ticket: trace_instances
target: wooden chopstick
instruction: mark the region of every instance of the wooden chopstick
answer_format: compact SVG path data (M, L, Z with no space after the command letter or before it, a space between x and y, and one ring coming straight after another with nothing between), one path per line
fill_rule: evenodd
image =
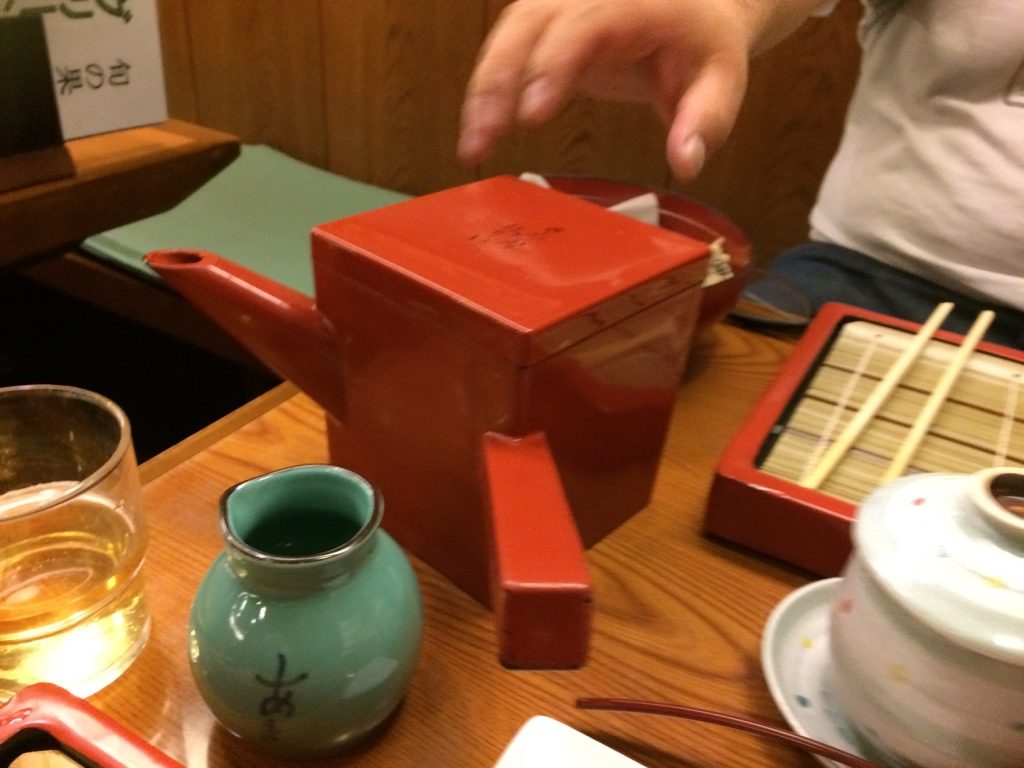
M809 488L818 488L895 389L905 374L954 307L953 302L943 302L937 306L887 373L879 382L837 439L824 453L817 465L808 470L798 483Z
M991 310L985 310L979 314L951 361L914 422L907 436L882 477L881 483L886 483L902 475L928 431L957 379L994 319L995 315Z

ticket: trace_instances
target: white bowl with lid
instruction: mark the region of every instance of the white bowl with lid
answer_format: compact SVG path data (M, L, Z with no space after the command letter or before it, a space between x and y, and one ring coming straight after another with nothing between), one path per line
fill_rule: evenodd
M923 474L906 477L882 487L862 503L853 527L854 550L830 609L831 661L828 682L840 711L891 766L1017 768L1024 766L1024 468L996 468L969 475Z

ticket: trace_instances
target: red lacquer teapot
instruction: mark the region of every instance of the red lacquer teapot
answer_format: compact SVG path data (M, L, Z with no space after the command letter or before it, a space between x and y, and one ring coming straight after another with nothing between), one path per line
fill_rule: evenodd
M647 504L698 312L708 249L706 244L512 177L498 177L402 202L316 227L312 234L316 300L206 252L157 251L146 260L171 285L237 338L277 373L293 381L326 410L331 462L361 473L382 491L386 505L384 526L403 546L497 612L502 660L510 666L575 667L586 659L591 585L582 552Z

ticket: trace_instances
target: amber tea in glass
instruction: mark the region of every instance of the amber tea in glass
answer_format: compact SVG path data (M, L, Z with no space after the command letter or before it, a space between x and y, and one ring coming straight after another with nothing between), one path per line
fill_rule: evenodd
M149 635L149 616L145 600L142 569L147 537L141 506L141 489L128 421L123 411L108 398L77 388L53 385L0 388L0 699L5 699L27 684L43 681L55 683L80 696L89 696L116 679L140 653Z

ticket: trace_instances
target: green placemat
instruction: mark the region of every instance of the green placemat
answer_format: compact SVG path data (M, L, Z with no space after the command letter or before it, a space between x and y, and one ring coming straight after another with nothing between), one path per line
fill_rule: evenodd
M151 279L158 279L142 259L149 251L168 248L201 249L215 253L309 295L313 295L310 231L316 225L405 200L406 195L348 179L301 162L268 147L259 145L243 145L238 158L176 207L157 215L90 237L81 245L84 251Z

